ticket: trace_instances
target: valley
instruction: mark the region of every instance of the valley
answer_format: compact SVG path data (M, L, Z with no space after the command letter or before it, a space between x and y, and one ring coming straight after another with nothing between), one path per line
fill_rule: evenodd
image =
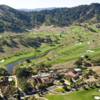
M100 33L99 35L100 30L95 26L93 30L95 30L95 32L93 32L90 30L89 30L83 26L76 25L72 25L74 26L67 27L62 30L64 31L59 32L59 28L55 28L55 31L52 27L53 30L48 30L50 32L45 32L47 31L48 27L46 28L45 26L44 30L41 27L39 30L38 28L38 33L35 33L35 31L31 32L27 34L19 35L2 35L0 36L5 37L1 39L2 42L0 43L4 43L6 44L1 44L1 48L3 48L4 52L1 52L1 63L2 66L5 66L9 64L30 58L34 58L36 59L32 60L32 63L38 62L46 62L54 65L57 64L62 64L66 62L72 62L76 60L80 57L85 55L89 55L94 59L99 59L100 50L99 45L100 47L99 41L100 43ZM93 26L90 26L91 30ZM28 41L30 38L30 42ZM42 29L42 33L41 30L41 28ZM3 61L4 59L4 62L2 62ZM58 30L58 34L57 32Z
M0 5L0 100L100 100L100 3L94 3L89 5L83 5L75 7L69 8L59 8L47 9L36 11L29 10L29 11L18 10L13 8L6 5Z

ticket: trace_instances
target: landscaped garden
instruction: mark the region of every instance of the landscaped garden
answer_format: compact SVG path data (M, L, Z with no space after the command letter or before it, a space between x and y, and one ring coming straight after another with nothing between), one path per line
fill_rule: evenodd
M88 90L83 90L77 91L73 93L61 95L48 95L46 96L48 100L95 100L94 97L96 96L100 96L100 91L99 93L98 89L90 89L87 91Z

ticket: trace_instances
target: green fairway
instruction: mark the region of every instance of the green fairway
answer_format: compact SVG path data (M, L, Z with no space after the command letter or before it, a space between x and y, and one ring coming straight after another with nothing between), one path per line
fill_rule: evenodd
M57 47L58 46L52 47L49 46L47 47L46 48L41 50L41 52L38 52L34 50L30 52L24 53L23 51L23 54L19 55L20 56L15 55L9 58L7 58L3 64L3 65L7 65L11 63L15 62L26 59L26 58L37 57L43 55L44 55L50 51L51 50Z
M94 100L94 96L100 96L100 92L98 92L98 89L89 89L91 90L77 91L75 92L70 94L64 95L48 95L47 98L49 100Z
M4 60L4 62L0 63L3 67L4 64L4 66L12 63L15 62L29 58L35 57L32 62L36 64L40 62L44 62L49 63L53 65L58 64L62 64L67 62L71 62L76 60L82 56L86 54L90 55L92 59L99 59L100 57L100 35L98 30L96 33L94 33L92 32L88 30L88 32L84 27L76 25L73 25L64 30L64 32L55 31L51 32L42 32L34 33L36 32L31 32L27 34L21 35L9 36L11 35L2 35L2 43L6 43L11 44L9 45L13 46L15 45L10 45L12 44L11 37L14 42L15 40L15 42L19 48L11 47L8 45L4 45L2 44L2 48L6 51L3 53L1 53L0 58L1 61ZM40 47L39 47L36 49L35 50L33 43L35 42L32 40L39 40L48 38L49 37L53 42L52 44L46 43L41 43ZM89 50L95 52L86 52L89 51ZM29 41L29 40L31 41L31 46ZM91 27L93 27L92 25Z

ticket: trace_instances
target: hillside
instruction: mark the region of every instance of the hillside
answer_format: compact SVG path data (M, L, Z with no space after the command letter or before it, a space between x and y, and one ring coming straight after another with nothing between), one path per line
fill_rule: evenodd
M85 23L86 24L77 24L62 28L58 27L41 26L41 27L25 34L1 34L0 37L0 58L1 64L6 65L11 64L11 63L27 59L27 58L36 57L33 61L33 63L37 64L41 62L44 62L52 64L56 66L57 63L57 65L62 64L66 65L67 62L71 62L72 65L73 63L73 61L86 54L88 54L92 57L90 58L96 60L100 59L100 33L100 29L96 26L99 24L93 24L93 25ZM4 61L2 64L2 59L4 59Z
M29 28L30 26L30 16L26 13L28 12L22 12L17 10L5 5L0 5L0 32L8 31L17 32L21 32L27 28L25 27Z
M81 23L86 22L99 23L100 21L100 4L93 4L89 5L82 5L77 7L69 8L57 8L49 10L47 9L48 10L34 11L29 12L21 11L17 10L5 5L0 5L0 32L10 31L11 32L24 32L30 30L35 27L38 27L44 24L48 26L52 25L57 26L63 27L66 26L72 25L74 23Z

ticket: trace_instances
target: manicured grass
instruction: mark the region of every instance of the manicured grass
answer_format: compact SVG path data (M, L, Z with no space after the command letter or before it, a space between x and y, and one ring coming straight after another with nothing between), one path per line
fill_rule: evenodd
M63 38L61 38L60 43L61 45L62 43L62 46L57 48L53 50L53 49L46 55L42 57L38 58L40 59L36 59L32 62L41 61L39 62L44 61L48 62L46 63L55 64L59 64L71 61L75 61L76 60L82 56L86 54L90 55L92 59L96 59L100 58L99 40L100 36L98 33L95 33L94 35L94 33L90 31L85 31L87 30L83 27L77 26L71 26L68 31L64 34L63 33ZM92 50L96 52L92 53L94 52L91 53L87 52L87 50ZM83 42L79 42L78 40L80 37ZM90 43L90 44L87 43L91 42ZM49 60L47 59L50 58ZM80 44L81 43L83 44Z
M98 92L98 89L92 89L88 90L85 90L77 91L73 93L65 95L48 95L46 96L48 100L94 100L94 96L98 96L99 95L100 97L100 92Z
M42 49L37 49L42 51L39 51L41 52L35 51L34 50L30 52L24 53L18 56L15 55L11 57L6 59L3 64L3 65L7 65L11 63L15 62L26 59L27 58L36 57L40 57L38 56L44 55L53 49L56 49L54 48L58 47L58 45L54 46L50 47L52 46L46 46L46 47Z
M9 58L8 58L4 61L3 65L7 65L11 63L16 62L23 59L35 56L35 53L33 52L29 53L27 53L17 56L13 56Z
M92 59L96 59L100 58L100 54L99 56L100 52L100 48L92 49L94 50L90 49L95 52L90 53L92 52L87 52L88 49L89 51L88 46L86 43L83 43L79 45L67 46L58 47L54 49L53 49L48 53L44 56L39 58L40 59L35 59L34 62L44 60L49 63L52 64L57 64L66 62L76 60L82 56L86 54L91 56ZM46 59L48 58L52 59L50 60Z
M55 64L59 64L71 61L75 61L76 60L81 56L87 54L88 54L94 59L99 59L100 57L100 38L99 40L100 36L98 33L94 33L86 30L85 28L81 26L73 25L68 28L68 31L65 31L64 34L62 34L59 32L40 32L36 33L32 32L28 34L24 34L23 36L23 40L25 38L27 41L27 38L33 38L33 39L37 37L41 37L43 38L47 36L50 36L53 41L57 41L55 42L54 42L53 46L50 46L50 44L42 44L38 49L40 52L34 50L34 48L25 47L24 49L26 49L30 51L32 49L33 51L25 53L23 52L23 53L17 56L16 55L15 53L14 55L12 54L8 59L8 56L4 63L1 64L4 65L5 65L22 60L33 57L40 56L33 60L33 64L35 61L35 63L43 61L46 61L46 63ZM4 47L8 54L12 53L11 49L6 48ZM92 53L86 53L87 50L93 50L96 52ZM14 36L17 38L15 39L18 43L19 41L19 37L21 36ZM24 52L22 44L20 44L21 47ZM8 38L7 38L8 40L10 39ZM90 44L87 43L90 42ZM79 41L81 40L82 42ZM4 37L6 37L5 35ZM58 46L59 45L61 46ZM42 55L44 56L41 56Z

